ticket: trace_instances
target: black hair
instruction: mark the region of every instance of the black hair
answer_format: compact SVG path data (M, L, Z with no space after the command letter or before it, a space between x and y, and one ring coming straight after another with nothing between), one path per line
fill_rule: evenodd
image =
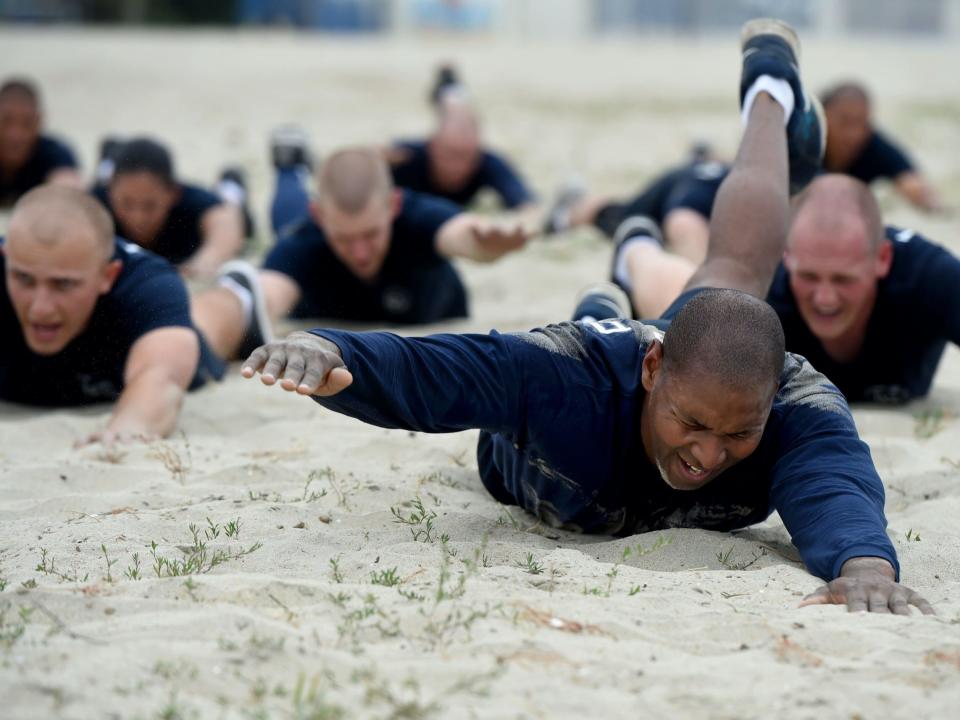
M136 138L123 143L117 153L115 162L114 177L139 172L147 172L156 176L166 184L172 186L175 182L175 178L172 158L168 150L161 144L149 138Z
M783 329L776 313L769 304L749 294L737 290L712 288L701 291L686 304L672 321L663 339L664 371L681 374L692 372L738 388L752 387L765 388L771 383L777 384L784 365L785 343Z
M26 78L18 77L6 79L0 87L0 99L10 96L17 96L25 98L31 102L39 109L40 105L40 95L39 91L34 83Z

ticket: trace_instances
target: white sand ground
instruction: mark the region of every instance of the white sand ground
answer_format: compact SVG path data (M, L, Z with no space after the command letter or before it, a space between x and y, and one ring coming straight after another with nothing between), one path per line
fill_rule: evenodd
M0 406L0 716L7 718L518 718L607 717L955 718L960 703L960 353L950 348L930 399L898 410L856 409L856 417L887 485L890 533L901 555L904 581L937 605L937 618L848 615L842 607L796 608L800 598L820 584L802 569L779 521L735 535L672 530L617 540L554 532L488 498L476 475L473 434L419 436L370 428L235 376L187 398L180 435L152 446L133 446L113 455L71 444L104 422L107 410L47 413ZM626 192L682 154L692 138L706 138L727 152L736 147L736 41L697 44L646 40L633 43L534 47L483 41L347 41L291 34L148 34L0 28L0 76L27 71L43 83L50 126L74 139L88 169L102 133L153 132L171 141L184 177L210 181L224 161L246 165L261 219L271 191L265 136L275 124L296 119L310 130L319 149L421 132L429 121L422 97L437 60L455 57L485 110L490 141L512 154L544 195L568 172L577 170L599 189ZM960 49L936 45L833 42L807 45L805 71L814 87L846 75L862 77L875 89L882 123L907 140L953 207L960 205ZM576 288L604 274L609 249L585 232L549 245L536 245L494 267L465 267L476 315L457 330L521 329L567 316ZM960 252L960 221L920 217L886 196L889 220L913 226ZM152 553L171 562L158 568L166 576L190 556L192 523L205 547L204 568L230 554L209 573L158 578ZM391 510L409 520L418 497L431 523L399 524Z

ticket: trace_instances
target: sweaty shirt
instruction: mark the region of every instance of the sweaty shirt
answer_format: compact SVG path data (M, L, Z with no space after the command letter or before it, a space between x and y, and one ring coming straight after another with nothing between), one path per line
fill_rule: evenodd
M50 173L61 168L77 168L77 162L73 153L67 145L51 137L41 135L26 163L11 177L7 178L0 171L0 207L11 206L26 192L46 182Z
M392 223L390 245L381 270L373 281L367 282L355 276L332 251L321 228L308 219L280 238L264 261L264 269L283 273L295 281L301 292L301 299L293 313L294 318L334 318L360 322L425 323L467 316L467 296L459 276L449 261L437 253L436 236L441 227L461 210L450 202L418 193L404 192L399 213Z
M847 559L859 556L881 556L897 567L896 554L885 532L884 489L842 395L803 359L788 353L776 399L757 451L697 491L676 491L666 485L643 451L640 428L644 390L641 381L643 356L653 340L662 337L654 326L622 319L593 323L562 323L525 333L402 338L386 333L353 333L325 330L312 331L338 345L354 383L336 396L314 399L325 407L378 426L428 432L447 432L481 428L478 455L480 477L493 496L502 502L518 504L551 525L584 532L626 534L675 527L694 527L725 531L757 523L778 510L809 570L821 578L834 579Z
M194 185L180 184L181 194L177 202L172 208L149 250L177 266L190 258L203 244L201 225L202 216L211 208L223 204L223 200L213 193ZM119 220L110 203L108 189L103 186L97 186L94 190L94 194L112 214L118 236L129 238L129 232Z
M170 264L133 244L117 239L114 258L123 261L122 270L110 291L98 300L86 329L54 356L37 355L27 346L4 282L0 294L0 335L4 347L0 369L0 399L30 405L57 407L75 406L117 400L124 386L124 370L129 350L139 338L153 330L166 327L192 327L187 291L181 279ZM201 356L191 389L201 386L208 380L222 377L225 365L207 349L201 336ZM4 255L0 254L0 272L6 272Z
M437 186L431 175L427 141L402 141L395 144L395 149L407 152L406 158L391 164L391 170L395 184L399 187L444 198L462 207L467 206L482 189L490 188L500 197L505 207L512 209L533 201L535 197L512 166L502 157L492 152L484 150L477 168L460 189L451 192Z
M833 382L851 402L901 403L928 394L947 341L960 345L960 261L946 250L911 231L888 226L886 236L893 244L893 262L888 276L879 281L876 303L870 318L863 346L855 360L839 364L827 355L822 344L810 331L804 322L789 284L789 275L782 263L777 271L767 299L777 312L784 328L787 349L804 356Z

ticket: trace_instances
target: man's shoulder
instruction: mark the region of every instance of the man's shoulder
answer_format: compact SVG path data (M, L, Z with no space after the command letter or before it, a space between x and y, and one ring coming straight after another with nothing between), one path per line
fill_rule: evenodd
M847 402L843 395L830 381L827 377L818 371L802 356L787 351L774 404L786 409L804 408L841 415L848 419L852 416Z
M938 271L940 263L954 264L958 262L957 258L945 248L911 229L892 226L886 226L884 235L893 245L893 262L886 286L891 290L914 289L923 283L927 274Z
M223 203L222 199L214 193L198 185L187 183L180 183L181 192L180 197L175 208L183 212L196 213L201 213L210 208Z
M68 162L75 165L75 159L73 151L67 143L53 136L44 134L38 138L34 152L34 156L45 162Z
M395 223L414 225L423 221L435 222L439 220L444 221L462 212L462 208L449 200L426 193L405 189L401 191L402 200L400 212L397 217Z
M624 360L632 364L642 358L653 341L662 341L663 331L651 324L625 319L609 319L596 321L566 321L548 325L531 331L508 334L526 343L553 354L581 360L591 356L604 358L611 363L618 364Z
M144 285L152 281L173 282L183 285L182 281L176 270L169 261L133 243L121 238L115 238L114 259L122 261L122 269L108 296L142 295Z

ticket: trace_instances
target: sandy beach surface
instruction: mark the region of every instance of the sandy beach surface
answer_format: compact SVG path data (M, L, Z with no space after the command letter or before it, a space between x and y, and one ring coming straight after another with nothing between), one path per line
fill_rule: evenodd
M477 478L474 432L433 437L371 428L231 373L225 382L188 396L178 434L163 442L108 451L72 444L104 424L109 408L48 413L0 404L0 718L18 718L902 718L957 718L960 683L960 352L949 348L929 399L896 409L857 408L854 414L886 484L889 531L903 564L903 581L937 606L937 617L850 615L843 607L796 607L821 582L805 572L778 518L735 535L676 529L619 539L577 536L543 527L521 510L498 505ZM266 135L279 122L303 123L321 154L343 144L422 134L431 122L423 99L435 63L455 58L483 110L490 144L510 154L545 198L572 171L599 190L627 194L703 138L728 155L737 146L737 40L652 40L560 46L442 38L347 40L301 34L159 33L0 28L0 76L29 73L43 85L49 128L70 137L89 171L102 134L152 133L172 144L181 176L209 184L227 162L246 166L261 228L272 188ZM805 46L804 73L814 88L843 77L861 77L874 89L880 123L906 142L953 208L960 206L960 87L960 48L928 43L813 41ZM474 318L443 330L525 329L569 316L577 289L607 272L609 247L585 230L552 243L538 243L492 267L461 266L472 293ZM920 216L883 191L887 222L910 226L960 253L960 218Z

